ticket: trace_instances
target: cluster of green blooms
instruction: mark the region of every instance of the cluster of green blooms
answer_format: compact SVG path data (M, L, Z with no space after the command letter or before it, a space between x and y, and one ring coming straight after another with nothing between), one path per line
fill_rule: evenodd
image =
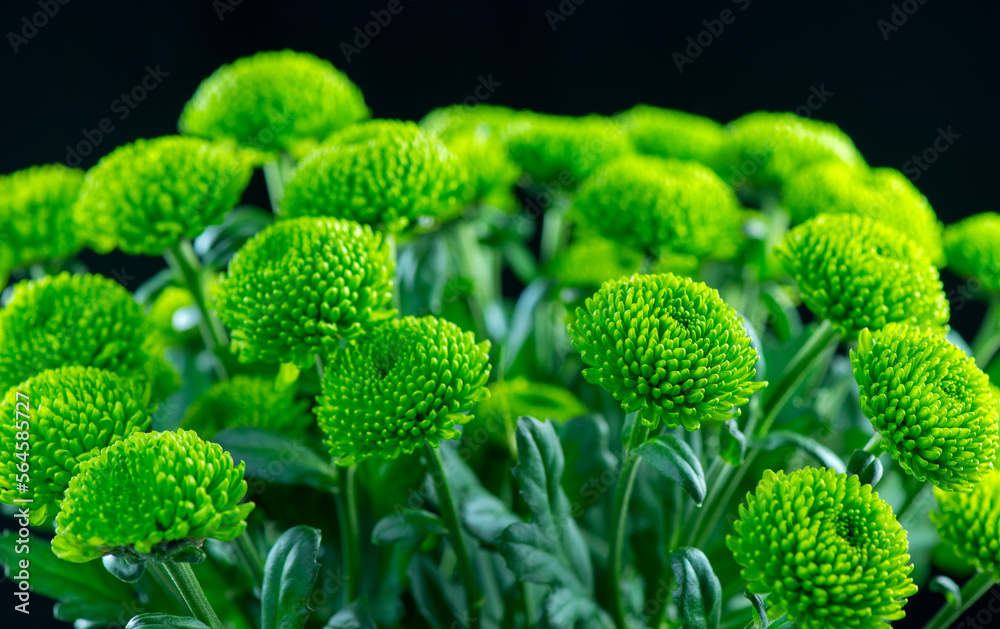
M936 527L941 540L962 558L968 561L978 570L992 576L993 580L1000 581L1000 488L1000 470L993 470L969 492L951 492L941 488L934 489L939 511L931 511L930 518Z
M293 438L301 438L312 423L312 418L304 401L296 400L294 386L279 390L275 385L275 379L257 376L238 375L218 382L196 399L188 409L182 421L183 428L196 431L203 439L212 439L219 431L229 428L248 426L266 428Z
M333 355L322 379L322 391L316 413L332 455L343 465L370 458L388 459L412 452L426 442L436 447L442 439L452 439L461 435L455 426L469 422L470 416L464 413L490 394L485 385L490 372L488 340L477 344L473 334L464 332L454 323L433 317L406 317L389 321L375 328L365 338L350 343Z
M217 287L216 309L221 319L233 330L232 343L241 360L292 363L301 367L309 365L323 348L335 349L337 341L359 336L369 325L393 316L395 312L386 308L391 300L394 264L388 243L369 227L351 221L326 218L303 217L279 222L267 227L252 238L236 253Z
M974 215L947 227L944 238L949 267L962 276L974 278L980 282L987 291L1000 294L1000 214L988 212Z
M726 131L721 124L709 118L681 111L638 104L630 110L617 114L616 118L623 123L625 132L631 141L636 151L642 154L699 162L717 169L721 151L726 139Z
M506 144L510 156L529 176L538 181L557 181L564 187L575 186L600 166L616 157L630 152L631 147L628 138L623 132L621 123L609 118L594 115L577 118L520 111L515 121L506 127Z
M904 601L918 590L912 579L906 531L899 525L890 506L856 476L849 476L827 469L806 468L789 474L767 470L746 504L739 507L739 518L726 542L742 569L750 593L768 593L768 612L780 615L783 609L801 629L826 629L833 627L876 629L905 616Z
M607 282L576 311L577 319L569 327L573 345L588 366L583 373L586 380L608 390L627 412L637 412L646 425L675 427L682 425L688 430L697 430L703 420L724 421L735 416L753 393L764 388L766 383L753 381L758 355L738 313L721 299L717 291L700 282L670 274L638 275Z

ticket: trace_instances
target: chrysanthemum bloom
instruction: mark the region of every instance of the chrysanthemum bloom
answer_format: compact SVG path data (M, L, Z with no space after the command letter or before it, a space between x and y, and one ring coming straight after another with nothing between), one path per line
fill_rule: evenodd
M1000 437L996 404L988 378L963 351L935 332L904 324L889 324L873 334L866 330L860 331L858 348L850 353L855 377L859 386L861 409L882 436L882 448L890 453L907 473L922 481L928 481L948 490L966 490L988 473L995 458Z
M699 257L725 257L736 249L743 217L735 193L707 166L694 162L630 155L616 159L600 168L580 186L572 200L572 213L583 225L607 238L645 249L662 247L672 252Z
M201 83L182 113L179 124L180 132L215 139L231 139L246 147L269 153L285 150L299 153L337 131L369 116L361 91L346 76L327 61L306 53L285 50L259 53L222 66Z
M608 280L630 276L640 271L645 256L642 251L601 237L587 235L573 242L553 260L550 271L563 285L575 287L598 287Z
M0 263L0 278L12 269L51 259L64 258L76 252L80 247L76 233L72 226L72 207L76 200L84 178L83 170L69 168L59 164L32 167L0 177Z
M968 492L950 492L937 487L934 491L938 509L929 514L943 543L949 547L961 558L969 562L980 571L991 575L995 581L1000 581L1000 497L1000 470L995 469L989 473Z
M636 412L648 426L655 426L662 422L669 427L683 426L688 430L698 430L702 421L724 421L736 416L751 394L764 388L766 383L753 381L758 356L740 316L720 298L717 291L700 282L668 274L638 275L607 282L576 311L577 319L568 327L573 345L588 366L583 372L585 379L609 391L627 412Z
M442 139L445 145L467 169L470 176L473 191L471 195L472 200L481 200L487 198L492 194L505 192L511 189L520 176L520 169L508 156L503 142L495 136L471 130L469 133L452 135Z
M211 439L217 433L227 428L246 426L266 428L293 438L301 437L313 420L304 402L295 400L294 386L283 390L276 390L274 378L243 375L239 375L217 383L195 400L185 415L182 424L184 428L196 431L203 439Z
M487 135L496 137L502 140L506 138L506 128L515 121L519 113L507 107L485 104L469 105L458 104L433 109L420 122L421 127L433 134L446 139L475 130Z
M454 426L470 421L471 416L464 413L489 395L485 385L489 372L489 341L476 343L474 335L447 321L433 317L407 317L385 322L362 340L353 342L335 354L326 369L316 414L332 454L343 465L370 458L388 459L412 452L426 441L436 447L442 439L457 438L460 433Z
M616 118L622 121L626 133L639 153L661 157L695 161L713 167L717 167L720 151L725 141L725 131L722 125L712 119L681 111L640 104L617 115Z
M767 112L759 111L743 116L727 124L727 136L722 152L724 178L737 187L746 182L756 187L778 188L796 172L813 163L825 161L838 161L852 166L863 165L865 161L850 138L834 124L803 118L789 112Z
M209 142L195 137L165 136L117 147L88 172L74 211L74 219L82 238L98 251L105 252L117 247L129 254L159 255L182 239L194 239L208 226L221 222L225 214L236 205L253 172L249 160L232 145Z
M82 563L111 554L139 559L167 560L175 552L192 545L199 546L209 538L227 542L241 534L246 526L245 519L254 507L253 503L240 504L247 491L243 462L235 467L231 456L218 445L201 440L195 432L181 430L174 432L137 433L104 449L99 455L82 464L78 474L70 480L56 523L56 535L51 546L57 557L71 562Z
M45 370L70 365L91 366L134 377L139 376L154 379L161 364L151 358L149 327L141 308L120 284L98 275L74 275L62 274L17 284L10 301L0 312L0 391L4 391Z
M306 367L325 343L358 336L374 323L393 316L395 312L385 309L391 300L394 265L388 244L369 227L352 222L326 218L304 217L282 221L267 227L249 240L233 257L217 288L216 307L220 319L233 330L232 345L241 360L296 364Z
M828 629L835 627L858 629L877 629L886 626L884 622L903 619L906 599L918 590L909 575L912 571L906 531L898 524L890 506L856 476L849 476L827 469L806 468L792 473L765 471L762 481L739 509L740 519L734 524L735 534L726 538L751 593L768 594L768 611L780 615L784 609L790 620L803 629Z
M631 145L619 121L595 115L581 117L559 116L522 111L506 130L508 151L512 159L537 181L557 181L562 188L574 187L601 165L620 155L631 152Z
M420 217L449 218L470 199L472 191L467 170L438 138L419 128L415 123L390 120L372 120L349 128L332 136L328 142L308 155L300 164L294 176L285 188L282 206L289 216L326 216L347 219L396 231L404 229Z
M854 338L861 329L877 330L892 322L903 322L923 326L945 326L949 318L949 306L938 271L924 251L914 242L899 232L883 224L856 214L820 215L789 231L776 253L797 283L804 302L814 314L831 322L835 330L844 337Z
M944 235L948 267L960 275L977 279L988 290L995 293L1000 293L1000 213L988 212L974 215L947 227Z
M6 420L0 423L0 502L15 504L15 500L30 499L32 524L41 524L57 511L65 489L80 464L98 454L101 449L134 433L148 429L153 408L149 402L149 389L144 383L97 368L69 366L43 372L10 389L0 401L0 410ZM25 433L28 437L28 450L18 450ZM26 461L29 472L21 474L17 467Z
M899 171L889 168L852 167L838 161L826 161L809 166L792 175L782 188L782 205L788 210L793 223L799 223L824 213L833 214L845 213L862 215L881 222L908 236L923 248L933 262L939 266L943 264L942 226L924 195Z

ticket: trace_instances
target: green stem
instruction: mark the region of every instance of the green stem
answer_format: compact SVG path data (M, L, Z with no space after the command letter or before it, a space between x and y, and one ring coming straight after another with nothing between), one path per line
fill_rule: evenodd
M613 610L617 629L627 629L628 624L621 584L622 560L626 529L626 519L628 506L639 467L640 457L634 452L635 448L646 440L649 430L637 416L629 440L623 447L622 464L619 473L615 494L609 541L610 545L608 563L608 569L613 602Z
M425 455L427 470L437 491L440 512L449 530L449 538L456 556L458 571L466 592L469 618L468 626L473 629L478 627L479 612L485 603L485 599L478 585L472 560L466 544L465 535L460 525L459 516L445 472L443 459L439 449L425 441Z
M869 440L863 448L864 451L877 457L881 451L879 445L882 439L882 435L880 432L876 432Z
M1000 348L1000 296L992 296L984 318L974 339L971 348L977 365L981 368L985 368L996 353Z
M556 204L553 208L546 212L543 218L540 251L540 262L544 265L555 260L563 246L566 239L566 209L560 204Z
M263 577L263 563L255 545L253 543L245 529L243 533L234 540L235 546L235 551L239 562L244 565L250 576L253 582L253 586L258 589L262 587Z
M161 563L174 582L191 612L199 620L213 629L223 629L223 624L209 602L199 582L190 565L186 563L177 563L170 560Z
M933 496L934 485L927 483L921 487L918 491L908 496L897 516L897 520L903 528L910 528L913 519L926 512L930 507L928 503ZM926 511L923 507L927 507Z
M966 611L980 599L997 583L989 573L979 572L967 581L961 590L960 602L951 600L925 625L923 629L948 629Z
M264 173L267 190L274 215L277 217L284 215L280 205L284 192L284 186L291 177L290 172L293 164L289 155L283 153L273 161L264 164L262 168Z
M220 378L226 379L225 371L215 351L228 347L228 339L224 328L218 319L209 308L203 267L189 240L184 239L165 250L163 254L177 281L192 294L200 314L199 328L206 346L212 354L216 356L216 368Z
M361 568L359 522L356 491L356 466L352 465L342 469L338 477L338 492L335 498L338 511L343 560L346 564L347 575L344 605L348 605L358 597L360 585Z

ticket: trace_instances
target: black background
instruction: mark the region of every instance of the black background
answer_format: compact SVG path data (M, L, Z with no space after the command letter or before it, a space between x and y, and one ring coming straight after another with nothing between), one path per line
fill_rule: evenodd
M931 147L941 128L960 136L915 181L945 222L996 208L994 197L998 136L997 7L991 4L930 0L802 3L753 0L635 4L606 0L488 1L458 3L400 0L403 9L347 62L342 50L389 0L340 2L180 1L176 2L41 0L59 8L43 27L22 33L23 21L40 11L38 1L4 0L0 9L0 85L4 86L0 106L0 174L39 163L60 161L107 117L114 127L81 162L86 168L120 143L175 132L178 113L199 82L222 63L262 50L290 47L330 59L361 87L375 116L417 119L432 108L472 98L481 76L500 83L486 102L564 114L613 113L641 102L687 110L726 121L756 109L807 111L816 118L836 122L852 137L871 165L905 169L914 156ZM94 270L122 272L140 282L162 265L159 261L115 254L106 258L86 257ZM124 119L112 102L141 83L150 66L167 75ZM980 306L953 304L953 324L968 337L981 313ZM718 35L701 34L702 49L685 49L727 8L736 16ZM44 627L49 615L36 596L29 624L13 617L13 626ZM12 618L9 582L0 586L0 619ZM916 627L929 616L917 601L907 608ZM257 177L247 196L266 206L263 184ZM694 54L680 72L673 53ZM824 102L809 98L815 91L828 93ZM31 36L13 45L9 33ZM931 610L942 600L931 595ZM950 291L957 283L945 274Z

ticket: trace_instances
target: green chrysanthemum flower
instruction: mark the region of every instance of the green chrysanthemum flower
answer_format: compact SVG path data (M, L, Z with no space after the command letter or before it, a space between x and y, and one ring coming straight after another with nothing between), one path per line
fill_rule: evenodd
M466 333L453 323L432 317L406 317L382 324L362 341L353 342L333 356L322 381L322 393L316 413L332 454L344 465L368 458L390 459L413 451L425 442L437 447L441 439L456 438L460 433L454 428L471 420L465 412L488 395L485 384L489 374L489 341L476 343L473 333Z
M232 457L218 445L201 440L194 431L179 430L175 432L137 433L112 445L80 466L80 472L71 479L55 524L57 532L51 546L56 556L69 562L82 563L111 554L137 558L168 559L172 552L192 545L200 546L206 538L229 541L240 535L246 526L245 518L254 507L253 503L240 504L247 490L243 462L234 467Z
M609 391L627 412L637 412L647 425L656 426L661 421L669 427L683 426L688 430L698 430L702 421L727 420L737 415L752 393L764 388L766 383L753 381L758 355L739 315L719 297L718 292L702 283L670 274L640 275L607 282L576 311L577 319L569 327L573 345L589 368L582 371L586 380Z
M182 113L179 124L180 132L215 139L231 139L246 147L269 153L286 150L299 154L342 128L369 117L369 113L360 90L346 76L327 61L306 53L285 50L259 53L222 66L201 83Z
M252 426L274 430L292 438L301 438L313 420L305 403L295 399L293 387L280 391L275 388L275 379L255 376L237 375L230 379L218 382L196 400L187 411L182 423L183 428L197 431L202 438L211 439L220 431L231 427Z
M267 227L252 238L235 254L219 283L216 298L218 316L233 330L232 345L242 360L297 364L306 367L326 343L359 336L370 326L395 314L386 308L391 300L394 265L389 246L377 232L353 222L326 218L304 217L282 221Z
M60 164L33 167L0 177L0 279L13 268L71 255L80 248L76 232L72 227L72 207L76 200L84 179L83 170L67 168Z
M722 151L724 177L736 188L746 182L756 187L779 188L796 172L811 164L824 161L838 161L852 166L863 165L865 161L850 138L834 124L803 118L789 112L761 112L746 114L727 125L727 136Z
M899 171L889 168L852 167L837 161L826 161L811 165L792 175L782 188L782 204L788 211L794 224L802 222L821 214L858 214L884 223L909 237L922 247L936 265L943 265L942 227L928 201L910 181Z
M906 531L898 524L890 506L856 476L849 476L827 469L806 468L789 474L767 470L756 489L739 509L740 519L733 525L736 533L726 540L740 566L751 593L768 593L768 611L785 609L791 621L803 629L828 629L832 627L876 629L886 626L884 622L903 619L905 601L918 590L909 575L912 571Z
M99 251L106 252L116 247L129 254L159 255L182 238L194 239L208 226L221 222L225 214L236 205L251 176L252 169L249 161L231 145L214 143L193 137L166 136L117 147L88 172L74 211L74 221L83 238Z
M638 105L616 116L623 124L626 133L639 153L668 158L696 161L714 168L718 166L719 156L726 137L724 127L712 119L677 110L661 108L647 105Z
M517 163L534 179L540 181L557 180L562 187L574 187L601 165L631 150L630 142L622 129L621 123L613 119L595 115L580 117L558 116L522 111L506 130L506 142L510 156Z
M961 558L969 562L980 571L991 575L995 581L1000 581L1000 488L1000 470L995 469L988 474L968 492L950 492L937 487L934 492L939 510L930 512L930 518L934 524L943 543L950 548Z
M196 306L194 296L187 289L175 286L166 286L153 301L149 308L148 316L149 321L157 336L160 344L165 347L183 345L200 337L197 326L193 326L181 331L174 324L174 317L177 312L183 309L190 309Z
M435 109L428 113L420 122L422 128L446 140L457 135L464 135L473 131L503 140L506 136L506 128L517 119L518 112L507 107L484 104L471 105L457 104Z
M995 293L1000 293L1000 213L988 212L974 215L947 227L944 235L948 266L960 275L977 279L988 290Z
M853 214L820 215L791 230L776 253L797 283L804 302L815 315L830 321L837 333L852 339L862 329L878 330L891 322L903 322L921 326L945 326L949 318L949 305L937 270L924 251L913 241L884 224Z
M630 276L640 271L644 258L643 251L599 237L588 235L574 242L553 261L552 273L563 285L575 287L598 287L608 280Z
M120 284L98 275L73 275L64 273L16 285L10 301L0 313L0 390L5 391L43 371L69 365L92 366L128 376L143 376L154 382L161 366L150 356L149 327L141 308Z
M922 481L928 481L948 490L967 490L991 469L1000 438L996 403L988 378L963 351L937 333L904 324L890 324L873 334L866 330L860 331L858 348L850 353L854 374L860 389L860 406L882 438L882 445L907 473Z
M97 455L101 449L134 433L148 430L150 423L149 389L143 383L98 368L70 366L43 372L10 389L0 403L0 409L7 420L0 424L0 502L15 504L14 500L31 499L31 524L42 524L57 511L67 485L81 463ZM17 468L25 463L28 470L22 474ZM22 442L28 446L26 450L17 449ZM21 485L22 476L27 492Z
M282 206L289 216L331 216L384 227L392 231L402 230L422 216L444 219L449 218L471 197L472 189L466 169L438 138L424 131L414 123L391 120L373 120L349 128L335 135L325 144L304 159L285 189Z
M642 248L663 247L672 252L700 257L708 256L721 257L735 252L743 216L735 193L707 166L694 162L628 155L608 163L583 182L573 199L572 211L589 229L611 239Z
M511 189L520 176L520 170L508 156L503 143L495 136L472 131L466 134L455 134L447 138L442 138L445 145L467 169L470 176L473 191L470 197L474 200L480 200L488 197L493 193L503 192Z

